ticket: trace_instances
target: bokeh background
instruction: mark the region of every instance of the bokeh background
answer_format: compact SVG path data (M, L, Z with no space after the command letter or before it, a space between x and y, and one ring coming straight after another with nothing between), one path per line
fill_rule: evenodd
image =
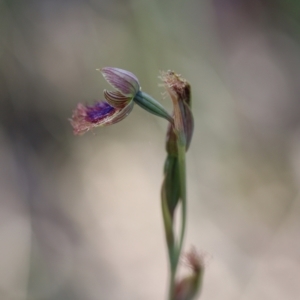
M207 260L201 300L222 300L296 300L300 294L300 202L298 188L300 181L300 3L296 0L90 0L0 0L0 257L0 300L78 300L121 299L140 300L167 299L167 258L159 200L163 164L165 157L164 142L167 125L165 121L155 117L136 107L128 118L114 126L97 129L81 137L74 137L68 120L78 102L89 103L102 98L102 89L110 87L96 70L106 65L128 69L137 75L144 89L171 111L171 101L163 96L158 77L160 70L173 69L189 80L192 86L195 129L193 142L187 156L189 213L186 249L193 245L206 254Z

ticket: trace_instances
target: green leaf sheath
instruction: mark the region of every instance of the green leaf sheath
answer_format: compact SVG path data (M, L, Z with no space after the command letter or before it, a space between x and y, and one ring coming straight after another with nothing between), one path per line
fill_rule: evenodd
M172 220L174 216L174 212L179 200L180 196L180 186L179 177L178 160L178 156L168 155L166 159L165 170L165 176L164 187L166 195L168 207L170 212L170 213Z

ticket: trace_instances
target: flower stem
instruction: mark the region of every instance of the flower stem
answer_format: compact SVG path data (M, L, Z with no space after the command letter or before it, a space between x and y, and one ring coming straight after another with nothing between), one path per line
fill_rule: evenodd
M173 119L172 117L159 102L146 93L141 91L139 91L135 96L133 100L135 100L133 101L144 109L153 114L161 117L167 120L171 123L173 123Z
M176 270L173 272L171 272L170 277L169 289L169 293L168 300L174 300L174 296L175 284L175 280Z

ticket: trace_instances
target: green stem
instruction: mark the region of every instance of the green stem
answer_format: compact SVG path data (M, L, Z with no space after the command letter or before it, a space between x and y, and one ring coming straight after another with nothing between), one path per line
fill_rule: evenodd
M139 91L135 96L133 100L137 104L147 111L153 114L161 117L167 120L171 123L173 123L173 119L172 117L165 109L161 104L145 92Z
M169 295L168 300L174 300L174 295L175 285L175 281L176 269L173 273L172 271L170 275L169 292Z

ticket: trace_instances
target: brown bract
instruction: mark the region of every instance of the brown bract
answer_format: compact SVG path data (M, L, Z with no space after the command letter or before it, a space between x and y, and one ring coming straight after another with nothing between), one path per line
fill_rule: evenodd
M174 96L180 98L180 100L186 102L190 107L191 101L191 92L190 85L187 81L186 79L182 78L180 74L178 74L173 71L169 70L165 72L163 70L160 77L163 82L165 87L169 93L171 97Z
M193 132L194 124L193 116L191 110L191 88L189 84L186 79L182 78L180 74L176 74L175 72L171 71L162 72L160 77L163 82L163 85L170 96L172 100L173 104L173 108L174 128L169 125L167 143L167 149L168 153L176 152L174 144L175 133L171 131L175 130L177 134L182 135L184 139L186 146L186 150L188 150L192 137Z

